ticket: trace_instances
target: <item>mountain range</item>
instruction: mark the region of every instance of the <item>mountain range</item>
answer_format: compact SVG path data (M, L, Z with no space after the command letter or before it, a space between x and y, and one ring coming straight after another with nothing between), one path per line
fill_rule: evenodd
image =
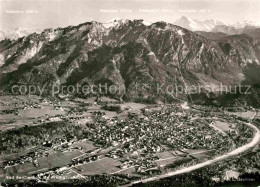
M204 20L204 21L193 19L183 16L182 16L174 22L174 24L192 31L210 32L217 33L223 33L228 35L232 35L246 33L251 33L255 36L259 36L259 32L256 32L257 29L258 31L260 27L260 23L249 21L244 21L240 23L228 24L226 24L220 21L212 19Z
M259 36L259 33L260 23L258 23L250 21L244 21L240 23L240 22L233 24L226 24L220 21L212 19L205 20L201 20L193 19L183 16L182 16L172 23L173 24L187 29L192 31L199 32L221 33L229 35L232 35L246 33L250 33L254 35L255 36ZM29 34L36 33L41 33L42 31L41 29L29 28L19 27L14 29L12 29L0 30L0 41L5 39L9 39L14 40L24 36L28 36ZM103 26L108 27L114 24L116 19L117 21L122 19L117 18L114 18L105 23L103 23ZM151 25L152 23L147 21L143 21L143 23L147 26Z
M244 33L249 35L253 37L260 37L260 26L248 25L247 25L243 27L239 27L224 25L217 25L217 26L213 28L211 32L214 33L224 33L228 35L235 35L242 34Z
M34 33L16 40L5 39L0 42L0 80L1 90L7 91L15 84L21 84L50 85L54 83L58 85L89 85L103 83L110 85L116 84L127 91L123 93L117 93L110 96L126 100L151 99L155 101L162 100L166 102L175 97L169 93L158 93L156 87L151 87L149 91L143 89L136 93L131 89L138 83L169 85L188 87L192 85L200 85L215 86L221 84L236 85L245 81L256 84L259 78L252 72L259 67L260 57L260 42L259 38L243 34L231 36L224 36L214 40L179 26L164 22L149 23L142 20L115 20L109 23L88 22L75 26L53 29L47 29L40 33ZM186 97L185 93L179 97Z
M193 31L205 31L209 32L210 31L218 25L225 25L225 24L219 21L213 20L215 19L204 20L204 21L188 18L184 16L182 16L174 22L174 24L187 29Z
M27 28L21 27L17 27L19 28L12 29L14 30L10 29L0 31L0 41L5 39L9 39L13 40L17 39L21 37L28 36L30 34L35 33L33 32L37 33L41 33L41 30L39 29Z

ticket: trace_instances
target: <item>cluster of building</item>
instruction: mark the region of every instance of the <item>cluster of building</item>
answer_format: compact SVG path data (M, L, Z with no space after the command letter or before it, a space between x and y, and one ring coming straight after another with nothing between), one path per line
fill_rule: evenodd
M137 166L142 167L142 170L154 167L153 162L148 159L152 158L146 156L160 152L165 151L165 146L169 150L194 149L217 149L223 147L223 145L227 147L231 144L229 138L217 132L207 124L211 121L201 118L201 113L194 113L192 114L183 112L181 108L175 107L168 107L160 111L152 112L146 112L143 117L135 117L130 119L109 121L109 123L100 116L93 124L88 124L89 131L91 140L105 148L110 147L120 147L109 152L106 156L113 158L130 158L133 162L122 163L122 167L129 166Z

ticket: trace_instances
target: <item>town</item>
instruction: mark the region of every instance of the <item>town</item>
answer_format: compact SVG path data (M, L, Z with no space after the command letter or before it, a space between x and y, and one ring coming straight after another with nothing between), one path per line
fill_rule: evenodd
M254 131L245 124L249 118L239 115L229 109L207 106L181 104L150 104L126 103L104 97L84 99L76 98L70 99L66 98L44 99L34 96L27 98L20 96L0 96L5 98L12 97L12 99L2 99L1 106L1 141L0 158L1 168L0 179L11 178L17 180L22 177L34 177L39 181L56 181L60 179L74 180L83 178L93 180L93 176L106 174L108 178L114 176L121 178L126 183L137 179L169 172L187 166L192 165L231 151L247 143L253 137ZM250 108L243 107L243 112L249 116L253 114ZM35 113L27 112L32 108L39 111ZM28 115L26 119L21 113Z

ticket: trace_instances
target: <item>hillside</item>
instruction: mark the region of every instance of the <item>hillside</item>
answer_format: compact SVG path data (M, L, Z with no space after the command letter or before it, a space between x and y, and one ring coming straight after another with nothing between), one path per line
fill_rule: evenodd
M120 89L125 89L126 93L122 92L110 95L113 97L134 100L138 98L147 98L150 96L159 99L171 97L171 94L161 93L158 94L154 86L148 91L144 89L139 90L138 94L131 89L137 83L147 83L151 85L159 84L187 87L193 85L207 85L214 86L220 83L230 85L234 85L243 82L245 75L242 70L249 63L259 63L259 40L248 37L243 37L238 40L234 37L216 41L211 40L191 31L178 26L163 22L158 22L151 24L147 24L142 20L116 20L109 24L104 24L96 22L88 22L75 26L53 29L46 29L40 34L35 33L28 36L14 40L1 40L0 45L0 82L2 90L9 90L13 84L25 84L50 85L54 83L58 85L88 85L97 84L120 85Z

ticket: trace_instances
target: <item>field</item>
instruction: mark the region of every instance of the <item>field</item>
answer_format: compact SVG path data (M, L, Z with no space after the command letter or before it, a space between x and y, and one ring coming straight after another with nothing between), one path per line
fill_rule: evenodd
M163 159L168 158L173 156L174 155L170 152L159 152L161 153L156 153L157 156L161 159Z
M30 152L35 150L37 148L35 147L31 147L33 148L29 148L19 152L20 153L14 153L6 155L1 156L0 159L0 163L5 161L9 161L17 159L21 156L25 155Z
M49 116L61 115L65 116L70 109L70 108L79 106L77 102L89 103L87 102L94 102L95 98L83 99L75 98L75 102L67 101L62 101L57 104L55 104L49 101L42 101L42 98L38 96L0 96L0 130L6 130L18 127L22 127L26 125L30 126L31 125L41 124L43 120L44 122ZM129 112L134 112L140 114L140 109L147 106L143 104L130 102L126 103L118 104L122 107L122 112L118 114L118 113L113 111L109 111L101 109L101 105L96 104L92 106L87 106L87 111L82 113L83 114L72 113L67 116L72 117L85 117L83 118L74 120L75 124L81 125L85 125L87 123L93 123L92 114L91 112L98 111L105 113L104 118L109 119L116 117L123 119L127 118ZM105 97L101 99L105 102L116 102ZM15 111L8 114L3 112L5 110L13 110ZM54 109L55 105L63 108L61 109ZM38 107L34 107L34 104L38 105Z
M236 115L240 117L247 118L252 118L254 116L255 112L253 111L247 110L249 111L243 112L230 112L231 114Z
M214 156L215 152L214 150L208 150L210 151L200 152L199 152L191 154L191 155L197 159L206 158L206 157L210 157Z
M135 167L134 166L124 169L122 169L116 172L117 173L123 174L127 174L134 175L135 169Z
M168 163L166 164L166 168L174 168L179 166L185 163L187 163L191 161L193 159L189 158L179 158L181 159L177 159L172 162L173 163Z
M0 96L0 100L3 102L11 103L16 102L23 102L28 100L28 99L34 102L40 101L38 100L42 98L40 97L35 95L27 96L20 95L18 96Z
M165 166L172 163L177 160L179 159L183 159L182 158L177 156L173 156L173 157L166 158L158 160L155 161L156 164L160 166Z
M239 174L239 172L231 170L228 170L224 173L226 173L226 180L230 180L232 178L238 178Z
M218 129L221 131L226 132L227 132L231 130L232 130L231 125L229 123L220 121L214 121L213 125Z
M65 178L70 179L71 179L79 175L75 172L73 171L75 170L70 170L68 173L64 174L64 178L67 179Z
M129 102L125 103L119 104L120 105L122 109L129 107L133 110L141 110L139 109L143 108L147 106L144 104L138 103Z
M120 162L110 158L106 157L99 160L84 164L76 167L77 168L76 171L81 174L84 175L92 175L106 173L112 173L120 170L120 168L119 167L115 167L121 164Z
M35 118L44 117L45 115L54 116L52 115L57 115L61 114L59 115L65 114L65 111L61 110L52 110L53 106L45 105L41 105L42 108L35 108L27 109L19 111L19 114L17 115L22 116L28 118Z
M24 97L26 96L0 96L0 130L6 130L17 127L21 127L27 125L32 125L39 124L47 119L47 116L62 115L66 114L68 107L64 107L64 110L58 110L54 109L54 105L49 103L44 103L40 102L40 97L36 96ZM3 112L5 110L15 110L15 112L9 113L8 114ZM35 108L34 105L36 102L39 108ZM64 105L66 105L66 102L64 102Z
M89 118L79 119L74 121L74 123L83 126L81 127L85 127L85 124L88 123L94 123L93 119L91 117L87 117Z
M73 158L78 156L82 154L81 152L77 151L73 151L71 152L58 152L53 154L48 157L42 157L38 159L38 161L39 165L36 167L31 163L20 164L12 167L7 168L7 173L10 175L30 175L35 173L47 171L52 168L61 167L66 165L70 163Z
M184 161L188 158L189 154L192 158L197 159L203 158L211 156L213 156L215 151L213 150L195 149L197 150L188 149L190 150L184 150L183 152L176 154L172 154L169 152L163 152L155 154L161 159L155 161L158 165L163 166L170 164L174 164L176 161L181 162L183 159Z
M87 152L88 151L96 149L96 148L93 144L93 142L89 141L82 141L80 142L76 142L71 145L71 147L82 147L83 151Z
M78 128L75 132L71 132L72 126L66 130L72 134L71 137L62 132L61 140L67 144L55 143L52 147L44 148L40 144L30 150L27 150L18 154L11 154L4 157L0 157L0 163L9 160L16 160L17 162L4 163L7 169L3 171L12 176L29 176L34 174L49 175L45 172L62 167L69 169L62 173L56 173L50 172L52 175L72 177L76 175L85 175L110 174L118 173L123 174L128 174L132 176L141 175L139 172L145 171L158 166L161 171L178 167L184 163L214 156L215 151L213 146L207 148L207 142L202 146L196 142L204 141L203 136L209 132L208 137L224 138L217 132L224 133L237 127L218 118L218 115L210 119L206 118L196 111L192 111L192 116L181 111L181 107L175 106L169 106L169 113L167 106L159 105L148 105L130 102L126 103L116 104L121 106L121 111L117 112L105 110L99 102L95 102L91 104L83 104L88 103L88 99L76 99L72 101L56 100L50 101L46 99L33 98L34 102L30 98L16 97L13 100L9 98L0 103L0 122L14 120L9 124L0 123L0 128L3 130L13 127L22 127L25 125L38 125L50 121L57 115L62 115L55 117L70 123ZM48 150L50 154L47 158L43 156L38 158L31 156L26 157L27 160L32 159L35 163L21 163L25 160L18 158L30 151L36 152ZM198 129L201 136L198 138L196 132L192 132L192 142L185 145L185 141L191 141L182 133L189 133L194 127L201 125L201 129ZM157 140L162 143L161 148L156 150L158 145L146 140L150 135L149 131L155 135L159 134ZM183 146L179 146L177 141L171 145L165 142L170 140L163 138L167 136L174 137L183 142ZM137 139L138 145L134 140L138 137L133 137L130 130L138 128L141 139ZM146 146L147 143L153 150L152 154L145 152L141 148ZM167 126L170 122L177 122L179 130L175 130L171 125ZM11 114L2 115L8 110L11 110ZM103 98L103 102L114 102ZM160 123L165 130L158 129ZM216 121L207 125L212 119ZM93 158L83 160L86 156ZM191 124L186 123L190 118ZM176 132L173 134L167 134L172 131ZM139 150L143 153L136 155ZM73 158L73 164L66 168L71 163ZM246 112L248 116L253 113ZM130 117L125 121L120 119L127 118ZM86 125L86 123L92 123L92 125ZM122 148L122 152L116 150ZM144 107L146 112L142 113ZM149 158L156 158L154 161ZM164 119L166 123L161 123ZM108 125L103 125L104 121ZM73 109L72 106L78 106ZM132 154L137 157L131 157ZM14 163L20 163L15 166ZM124 128L124 124L128 125ZM207 141L211 142L210 138ZM97 161L94 156L97 156ZM157 111L157 113L150 112ZM137 113L138 118L135 117Z
M146 105L144 104L128 102L129 103L125 103L117 104L115 105L120 105L122 111L119 113L112 111L105 110L101 108L101 105L96 104L87 107L87 111L85 112L81 115L68 115L71 117L90 116L93 114L90 114L96 111L97 112L102 112L104 113L103 118L108 119L112 119L113 117L117 117L120 119L126 119L128 115L129 112L133 113L137 113L140 117L141 115L141 109L146 107ZM91 123L94 121L90 118L86 119L82 119L76 120L76 123L82 125L86 123ZM90 99L76 99L76 100L84 103L88 103L88 101L90 101L94 102L93 100L95 99L91 98L88 98ZM106 98L102 100L104 101L103 102L107 101L114 102L114 100L109 100Z
M87 106L87 111L67 113L71 107L76 106L80 103L93 103L95 99L94 98L84 99L75 99L75 102L67 101L61 101L54 103L48 100L42 100L42 98L37 96L0 96L0 129L3 130L9 130L8 129L33 125L38 125L44 123L50 116L60 115L71 118L71 122L77 125L85 126L86 123L93 123L92 112L96 111L105 112L104 118L109 119L114 117L123 118L127 118L129 112L141 113L140 109L146 107L146 105L137 103L126 103L120 104L122 112L118 113L113 111L109 111L101 109L101 105L95 104L91 106ZM83 150L64 152L50 151L54 153L47 157L41 157L37 159L39 164L37 167L32 163L27 162L23 164L22 163L14 166L9 167L4 171L9 175L26 176L41 172L45 172L51 169L68 165L72 159L81 155L85 152L91 151L97 149L91 141L85 140L72 143L69 148L78 148ZM118 167L122 162L106 157L96 161L77 166L81 173L85 175L89 175L105 173L113 173L122 169ZM12 154L5 157L0 157L0 163L9 160L15 160L29 152L33 151L37 151L37 147L36 150L32 149L26 150L16 154ZM102 102L114 102L114 100L110 100L106 98L102 98ZM55 105L63 108L61 109L55 109ZM6 114L4 110L12 112L10 114ZM133 172L130 168L127 172ZM102 152L107 152L107 150L102 150ZM75 172L70 173L75 175Z

